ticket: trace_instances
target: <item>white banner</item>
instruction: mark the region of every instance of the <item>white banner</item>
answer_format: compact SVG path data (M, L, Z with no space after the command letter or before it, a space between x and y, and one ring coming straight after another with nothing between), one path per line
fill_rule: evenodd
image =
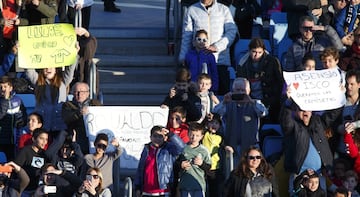
M153 126L156 125L166 126L168 115L168 109L163 109L159 107L139 106L93 106L89 108L89 114L84 119L89 140L90 152L92 153L95 151L94 146L94 142L95 138L98 133L106 133L109 138L109 145L113 137L118 138L120 144L124 149L124 151L120 158L120 167L125 168L136 169L140 158L143 147L143 145L150 142L150 131ZM107 151L114 150L114 147L110 146Z
M283 72L284 79L287 85L290 89L292 98L302 110L317 111L327 110L334 109L338 108L344 105L346 100L345 95L345 88L344 86L345 78L341 71L335 68L336 69L328 69L311 71L289 72Z

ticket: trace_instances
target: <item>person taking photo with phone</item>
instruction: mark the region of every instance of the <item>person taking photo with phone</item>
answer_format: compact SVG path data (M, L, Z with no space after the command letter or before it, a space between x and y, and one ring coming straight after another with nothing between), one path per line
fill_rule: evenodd
M224 95L223 101L214 108L213 113L217 113L223 116L224 121L226 126L226 131L224 137L224 143L232 147L235 153L234 157L234 161L239 161L242 152L248 149L252 145L256 144L258 141L257 136L258 130L260 123L260 119L268 114L268 111L264 104L259 100L253 99L250 96L250 83L247 79L243 78L236 78L233 83L232 91Z
M20 196L22 192L30 182L29 176L27 174L24 169L23 169L18 165L12 161L9 162L4 164L0 166L0 196L5 197L11 197ZM13 178L16 176L12 176L12 172L15 172L17 176L16 177L18 178Z

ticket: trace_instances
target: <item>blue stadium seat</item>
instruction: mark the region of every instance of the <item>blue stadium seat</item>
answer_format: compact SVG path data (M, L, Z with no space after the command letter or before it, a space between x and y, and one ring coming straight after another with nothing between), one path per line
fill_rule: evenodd
M267 158L272 155L277 153L281 153L283 148L283 143L282 145L283 139L283 137L281 136L268 136L264 138L264 140L262 148L263 153L265 158Z
M279 137L280 136L283 136L283 134L280 124L266 124L262 125L262 126L260 130L260 132L266 130L272 129L277 132L278 132Z
M34 94L15 94L21 98L27 110L27 114L29 114L34 111L36 105L36 101L35 96Z
M4 152L0 152L0 163L6 163L7 161L7 157L5 153Z

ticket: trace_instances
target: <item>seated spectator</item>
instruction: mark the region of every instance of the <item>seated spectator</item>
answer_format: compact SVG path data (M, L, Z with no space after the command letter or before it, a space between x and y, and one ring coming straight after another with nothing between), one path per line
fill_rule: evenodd
M32 196L35 197L51 196L58 197L73 196L73 195L81 185L81 181L79 177L76 175L72 173L67 171L59 170L52 164L50 163L46 163L41 169L41 182L39 186L38 186L34 195Z
M0 136L0 151L4 152L9 160L13 160L15 155L16 145L18 144L18 140L20 135L20 128L25 126L27 121L26 120L27 118L26 109L20 97L16 96L16 94L13 90L13 86L12 79L6 76L2 76L0 80L1 93L0 98L0 131L1 129Z
M203 74L205 73L198 75L198 82L199 90L198 94L201 100L201 108L202 116L198 122L200 123L209 115L216 105L220 103L219 99L215 96L214 92L210 91L212 86L212 81L211 77L207 74Z
M267 163L260 149L254 146L250 146L243 154L236 168L231 172L230 176L226 182L224 192L224 197L244 196L279 196L278 191L278 186L276 181L276 177L272 169L271 165Z
M186 112L183 107L179 106L175 106L172 110L169 111L169 117L167 127L169 130L171 132L177 135L181 138L184 143L186 143L189 141L188 130L188 126L186 122Z
M351 46L353 43L354 39L353 32L359 24L358 15L358 14L360 7L360 1L356 0L351 0L348 5L339 12L335 17L335 27L336 31L341 39L342 43L347 46Z
M1 196L7 196L11 197L20 196L23 191L29 183L30 181L29 177L25 171L25 170L15 163L11 161L7 163L6 163L0 167L0 180L1 178L0 185L0 192ZM12 176L12 174L16 174L18 176Z
M96 137L94 143L95 149L95 153L85 155L84 160L85 158L85 168L83 172L85 172L90 168L99 168L102 174L104 179L102 180L103 186L103 188L109 187L110 191L114 187L112 186L113 182L113 162L120 157L123 151L121 146L116 138L111 139L111 145L115 147L115 150L112 152L105 152L108 146L109 139L108 138L107 134L103 133L99 133Z
M330 175L330 179L332 183L333 183L336 188L342 187L343 185L343 181L345 176L345 172L349 170L350 170L350 163L346 160L339 158L338 158L334 160L333 169L331 174Z
M4 57L1 65L0 66L0 77L7 75L11 68L15 60L15 57L17 53L17 45L15 45L10 49L13 49L9 52L4 54Z
M208 74L212 77L211 78L213 84L210 91L217 92L218 88L219 79L217 70L217 66L215 60L215 58L213 54L206 51L206 46L207 48L209 44L208 37L208 33L204 30L198 30L195 34L194 41L193 39L193 44L194 48L188 51L185 57L185 65L189 70L191 74L191 81L196 82L197 82L199 75L203 73Z
M265 44L261 38L253 38L250 42L248 47L250 51L242 57L240 61L236 68L236 73L237 77L242 77L247 79L250 83L250 90L251 88L250 96L254 99L261 100L264 104L269 110L269 116L263 119L266 123L278 123L278 119L280 108L280 104L281 92L283 85L284 81L282 75L281 66L278 59L274 57L266 52Z
M41 115L35 112L32 112L28 117L28 125L27 123L28 129L27 127L28 132L20 136L19 142L18 145L18 150L20 150L25 147L25 146L30 145L33 143L32 139L34 130L38 128L42 128L43 123L43 119ZM47 144L44 149L45 150L47 149L48 145L49 144Z
M302 66L299 71L300 71L307 70L305 71L315 70L316 66L316 61L313 55L311 54L313 53L309 53L305 54L302 60Z
M181 139L176 135L172 132L160 126L154 126L151 130L151 137L150 135L151 142L144 146L136 173L135 184L136 197L145 196L168 196L170 193L170 188L175 180L171 177L174 177L173 166L174 162L176 158L182 151L185 145ZM169 139L169 142L166 140Z
M175 85L170 89L169 94L164 100L161 105L162 108L169 108L169 110L173 109L176 106L182 106L186 111L186 121L189 122L194 121L198 121L201 117L201 99L197 95L196 85L190 82L191 77L188 69L182 68L177 71L175 82Z
M54 140L49 147L45 153L50 162L57 167L57 169L65 171L78 175L79 170L81 165L82 165L84 160L84 156L82 152L78 143L76 143L76 132L67 132L63 129L58 136Z
M353 33L354 39L354 41L351 46L346 49L346 50L342 55L339 61L339 66L342 70L347 71L354 69L359 69L360 61L360 26L356 28Z
M340 187L336 189L334 195L334 197L351 197L351 193L344 187Z
M327 47L333 46L340 51L343 50L343 45L339 37L336 32L332 27L328 25L324 26L315 25L312 17L308 16L304 16L300 18L300 24L299 29L301 33L301 37L297 38L293 43L286 54L285 58L285 62L282 66L284 71L293 71L302 70L298 67L300 67L301 61L305 54L311 52L316 59L316 69L322 69L322 65L318 55ZM326 32L324 33L320 32Z
M78 191L75 196L78 197L90 197L94 196L99 197L110 197L112 196L111 192L109 188L103 186L103 181L104 177L99 168L89 168L86 175L86 180L84 180L82 185L79 187Z
M68 101L63 104L62 109L62 117L67 126L69 131L76 130L76 141L80 146L83 154L89 154L89 141L87 136L85 127L84 122L84 117L89 113L88 108L90 106L97 106L101 105L100 101L94 99L90 99L90 89L87 83L82 82L78 82L73 85L72 89L73 97L72 101Z
M233 83L233 91L228 93L224 96L224 100L218 105L214 108L213 112L221 115L224 119L226 127L224 139L225 144L230 146L234 149L235 153L235 158L239 158L242 152L248 149L252 145L256 144L258 141L257 137L258 133L258 129L260 125L260 118L265 116L269 113L264 105L260 100L252 99L250 96L250 83L247 79L243 78L236 78Z
M348 170L350 171L345 172L345 176L343 182L344 187L351 193L351 197L360 197L360 195L356 189L358 185L358 174L352 170Z
M38 185L40 177L40 169L44 164L49 162L44 153L44 149L48 141L48 133L44 130L39 128L34 130L32 140L33 138L33 144L24 147L15 158L14 162L25 170L29 177L31 177L29 185L26 188L22 196L29 197L33 195Z
M326 192L319 186L319 182L320 180L319 176L316 172L311 169L307 169L299 175L296 178L294 182L294 187L296 190L297 196L300 197L316 196L317 197L326 197Z

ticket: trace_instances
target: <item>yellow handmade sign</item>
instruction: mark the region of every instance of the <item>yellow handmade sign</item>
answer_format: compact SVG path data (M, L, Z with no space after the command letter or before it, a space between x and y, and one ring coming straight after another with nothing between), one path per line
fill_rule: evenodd
M19 67L24 68L41 68L60 67L72 65L76 61L77 50L75 46L76 44L76 35L73 26L70 24L46 24L48 25L43 25L25 26L19 27L19 40L18 59Z

